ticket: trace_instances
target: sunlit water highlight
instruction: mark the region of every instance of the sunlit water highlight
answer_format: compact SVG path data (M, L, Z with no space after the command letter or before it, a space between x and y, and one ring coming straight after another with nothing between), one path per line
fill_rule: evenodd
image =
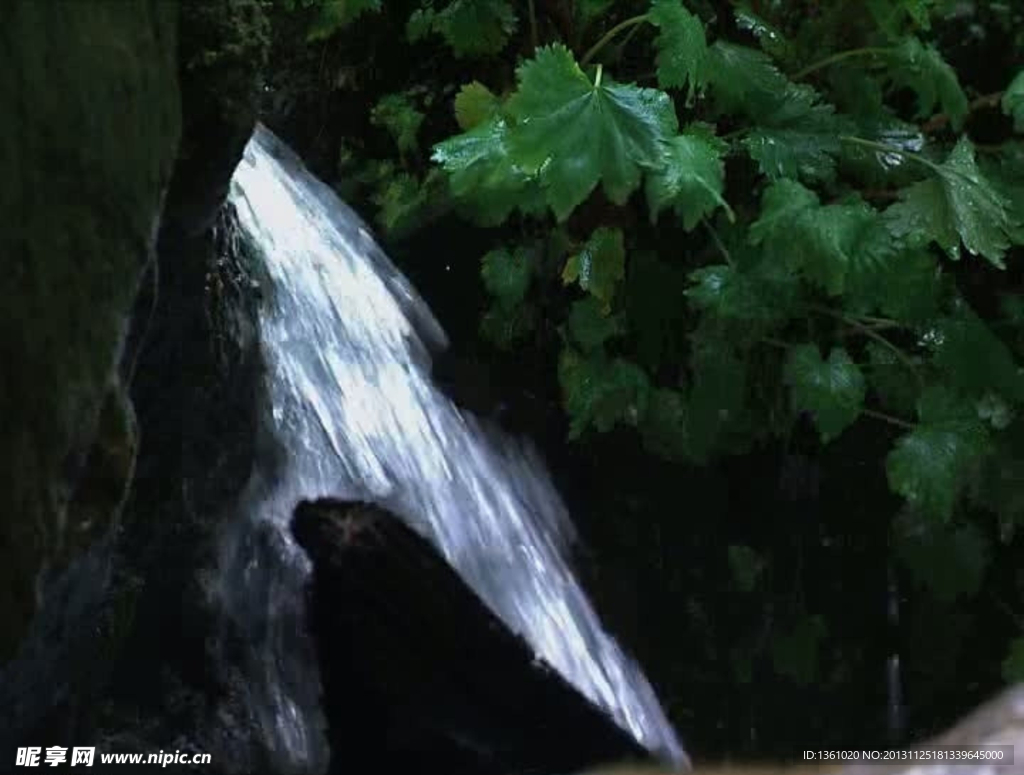
M235 174L230 199L237 211L244 239L261 254L265 275L261 319L268 403L263 432L279 453L255 475L239 521L225 545L220 588L241 621L248 618L260 719L281 766L298 771L321 766L324 755L312 653L301 633L300 588L309 567L286 531L292 508L299 499L327 495L380 502L428 537L487 604L540 655L651 750L678 764L686 758L643 673L606 633L567 564L566 552L574 536L570 520L541 460L529 445L501 436L459 411L429 380L429 349L445 346L444 334L429 310L377 246L358 216L315 179L269 131L258 127Z

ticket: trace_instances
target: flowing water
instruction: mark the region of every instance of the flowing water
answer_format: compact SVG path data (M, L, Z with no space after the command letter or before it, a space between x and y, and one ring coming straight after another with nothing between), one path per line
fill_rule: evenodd
M650 749L678 765L686 758L646 678L604 630L570 569L565 555L574 536L569 518L543 464L530 446L499 435L460 411L430 382L429 351L445 345L445 335L426 306L378 247L359 218L309 173L268 130L258 127L234 176L231 195L245 240L259 252L265 274L261 320L268 401L263 433L278 451L254 478L238 525L227 542L220 583L232 609L247 625L255 656L252 667L262 723L282 765L299 772L323 762L315 673L309 645L301 636L300 588L309 567L286 531L292 508L299 499L325 495L375 501L394 511L430 539L481 598L541 656Z

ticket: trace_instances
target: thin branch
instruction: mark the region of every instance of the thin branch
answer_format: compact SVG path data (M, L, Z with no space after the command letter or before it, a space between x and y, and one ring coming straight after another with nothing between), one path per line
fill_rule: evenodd
M892 49L888 48L872 47L863 47L840 52L827 57L809 65L791 76L791 80L801 80L812 73L830 66L841 61L851 58L863 56L884 56L891 53Z
M865 408L860 411L864 415L887 423L905 430L913 430L916 426L911 423L884 413L874 410Z
M990 108L997 107L1001 101L1004 95L1003 91L993 93L981 96L972 101L968 106L968 115L977 111ZM948 114L937 114L921 125L921 131L925 134L933 133L943 128L950 123L951 120Z
M611 28L586 52L580 61L580 66L585 66L612 40L623 31L648 21L648 15L645 14L629 18Z
M724 244L716 231L707 220L702 218L702 222L709 232L717 248L721 253L729 266L734 268L735 265L729 250Z

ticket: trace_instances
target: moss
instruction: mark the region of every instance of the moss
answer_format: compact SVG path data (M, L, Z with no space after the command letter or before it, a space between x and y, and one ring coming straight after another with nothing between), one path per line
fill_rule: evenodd
M103 402L114 380L126 322L142 270L150 258L161 205L176 151L181 124L176 61L176 5L156 0L122 3L37 3L26 0L5 5L0 26L0 46L9 64L0 70L0 103L6 107L0 130L0 210L6 214L0 228L0 253L6 262L0 277L0 405L5 441L3 477L0 481L0 612L0 662L12 653L35 607L40 570L60 563L67 530L66 507L87 459Z

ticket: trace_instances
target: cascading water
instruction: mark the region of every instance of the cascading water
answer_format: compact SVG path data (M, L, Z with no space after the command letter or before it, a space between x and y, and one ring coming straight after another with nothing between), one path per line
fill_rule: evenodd
M268 130L259 127L234 175L231 196L244 237L261 255L266 279L261 317L268 403L263 431L280 452L257 473L226 546L219 583L227 605L246 628L256 656L252 669L263 726L280 765L292 770L316 769L323 756L314 662L300 632L300 587L309 568L286 529L297 500L326 495L379 502L427 536L482 599L541 656L652 751L679 765L686 756L643 674L604 630L569 567L565 551L573 538L572 525L539 457L527 445L504 438L459 411L429 380L429 346L445 346L444 335L431 313L374 242L359 218L308 172Z

